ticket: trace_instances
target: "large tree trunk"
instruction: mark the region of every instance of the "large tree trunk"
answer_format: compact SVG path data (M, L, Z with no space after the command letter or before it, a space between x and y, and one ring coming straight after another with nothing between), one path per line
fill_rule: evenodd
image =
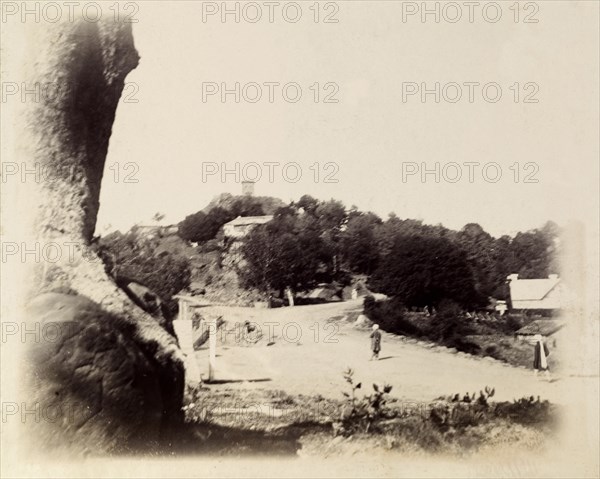
M49 446L65 445L84 451L105 452L141 446L139 436L146 444L161 440L182 418L181 408L184 384L183 357L175 339L159 326L155 320L132 303L105 272L103 263L89 248L96 224L103 171L117 105L128 73L137 66L139 58L134 46L130 24L115 22L113 16L106 14L96 23L82 20L20 24L18 20L9 26L10 45L3 45L4 80L17 84L21 94L26 89L33 93L6 99L13 123L14 149L8 153L21 172L34 172L16 179L9 194L14 192L12 210L19 209L11 228L5 228L5 238L17 244L20 257L24 247L35 252L25 258L25 288L21 297L29 304L24 322L29 325L64 324L58 341L41 340L28 345L23 397L42 405L57 404L62 412L77 415L64 420L35 425L36 433ZM84 403L95 413L90 415L79 410ZM47 428L47 433L39 434L40 426ZM14 53L22 47L24 56Z

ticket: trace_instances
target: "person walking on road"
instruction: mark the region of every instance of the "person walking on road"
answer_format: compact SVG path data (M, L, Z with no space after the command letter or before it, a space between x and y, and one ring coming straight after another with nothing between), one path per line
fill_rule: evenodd
M550 353L540 334L538 334L533 337L535 345L534 350L534 375L537 377L540 370L544 372L547 380L550 380L549 368L548 367L547 357Z
M379 353L381 349L381 333L377 324L374 324L372 329L374 329L370 335L371 340L371 344L372 356L370 360L379 360Z

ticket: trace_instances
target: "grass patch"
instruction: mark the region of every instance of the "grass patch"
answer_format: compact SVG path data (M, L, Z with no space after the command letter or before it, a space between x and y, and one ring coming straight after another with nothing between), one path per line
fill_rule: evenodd
M559 410L548 402L531 397L509 402L492 402L494 391L488 388L479 394L456 394L407 408L405 403L395 398L388 398L389 388L381 387L373 388L359 387L350 374L348 397L342 400L327 399L320 396L290 395L280 390L240 390L202 389L188 392L188 403L185 409L187 433L182 436L187 438L179 447L180 452L235 455L255 454L314 455L322 457L352 454L367 454L371 451L384 449L399 452L464 455L491 448L507 446L541 451L556 429Z

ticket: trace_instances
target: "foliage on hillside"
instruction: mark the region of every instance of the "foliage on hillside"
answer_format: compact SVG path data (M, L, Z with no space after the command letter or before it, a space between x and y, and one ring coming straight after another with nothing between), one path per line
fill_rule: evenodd
M245 260L245 264L241 271L241 276L247 286L254 287L265 293L273 289L278 290L282 294L284 289L288 287L295 291L305 290L315 284L317 269L320 264L320 258L326 245L319 235L316 224L308 225L306 217L301 217L291 208L282 208L276 212L274 219L262 227L255 228L248 236L244 242L241 250Z
M259 214L270 215L274 214L276 210L287 205L281 199L268 196L255 196L233 195L229 193L222 193L211 200L207 206L200 211L207 213L213 209L219 207L233 212L237 215L246 216L251 216L259 213L250 213L242 214L241 209L252 207L257 204L263 212Z
M223 225L239 216L257 216L273 214L277 208L284 206L283 202L276 198L269 197L235 196L228 194L222 194L213 199L204 209L188 216L179 224L179 236L187 241L203 243L215 238Z
M364 274L371 277L370 284L374 291L396 297L407 306L439 305L442 301L451 300L466 308L485 305L487 298L508 299L506 276L517 272L524 278L544 277L557 270L556 257L558 252L560 232L555 224L549 222L541 229L518 234L513 238L506 236L495 239L476 224L469 224L459 231L450 230L440 225L431 226L416 220L400 219L392 214L385 222L373 213L360 211L354 207L347 209L338 200L320 201L305 194L299 201L276 211L276 220L257 228L247 237L243 250L248 266L242 273L247 283L263 290L289 288L298 291L320 282L331 281L348 274Z
M560 229L550 221L540 229L494 238L475 223L468 224L457 232L439 225L427 225L418 220L397 218L393 213L384 221L374 213L361 211L354 207L348 208L337 200L322 201L306 195L286 206L280 199L268 197L238 196L223 194L214 199L203 209L185 218L179 225L179 233L187 248L165 244L166 238L159 239L159 245L146 243L141 246L132 246L138 240L137 233L128 232L111 247L121 250L120 266L135 270L135 277L169 296L178 287L189 282L190 278L184 267L186 262L191 270L191 280L216 287L256 288L265 294L274 290L281 292L286 286L297 292L309 289L317 284L334 281L343 286L350 283L352 276L366 276L373 291L387 294L406 306L435 306L450 300L465 308L483 305L489 296L508 300L507 275L517 273L524 278L540 278L557 271L557 257L560 251ZM223 262L232 254L231 247L223 242L222 225L238 216L274 215L274 220L253 230L233 253L243 255L238 281L221 281L224 271L232 268ZM181 270L183 279L167 278L167 284L156 278L156 257L162 268ZM209 271L206 262L195 265L197 256L212 253ZM108 237L101 241L106 247L117 239ZM199 242L197 252L190 244ZM115 260L107 257L111 269Z
M441 302L451 300L466 308L485 304L486 298L480 296L475 287L473 268L469 265L466 252L445 238L418 236L398 236L388 253L381 258L380 265L373 274L369 283L371 289L402 300L405 304L413 306L439 306Z
M200 211L186 217L179 225L178 234L183 239L192 242L206 242L214 238L224 224L235 218L234 214L230 211L220 207L216 207L207 213Z
M115 279L124 278L138 282L153 290L172 310L174 306L171 297L190 285L190 269L188 260L185 256L160 249L160 238L150 238L133 229L126 233L115 232L99 239L97 245L98 254L102 259L109 274Z
M436 309L431 307L432 313L420 311L412 311L396 298L378 301L372 296L365 296L363 303L363 312L372 322L376 323L386 332L435 343L473 355L490 357L516 366L531 367L533 351L531 344L515 337L515 332L531 322L534 318L524 315L506 314L502 316L497 314L467 313L455 303L445 301ZM555 354L548 358L551 370L556 370L559 365L559 357ZM549 342L549 348L554 349L553 343Z

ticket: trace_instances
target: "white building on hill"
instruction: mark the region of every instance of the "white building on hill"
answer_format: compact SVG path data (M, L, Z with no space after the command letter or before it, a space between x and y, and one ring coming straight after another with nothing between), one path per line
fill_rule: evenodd
M233 220L227 223L223 227L225 237L237 239L245 237L252 229L258 225L265 224L273 219L273 215L265 215L263 216L253 216L243 217L239 216Z
M519 279L517 274L513 274L507 277L509 284L512 309L519 310L557 310L565 307L565 294L561 280L556 274L551 274L548 278L538 279Z

